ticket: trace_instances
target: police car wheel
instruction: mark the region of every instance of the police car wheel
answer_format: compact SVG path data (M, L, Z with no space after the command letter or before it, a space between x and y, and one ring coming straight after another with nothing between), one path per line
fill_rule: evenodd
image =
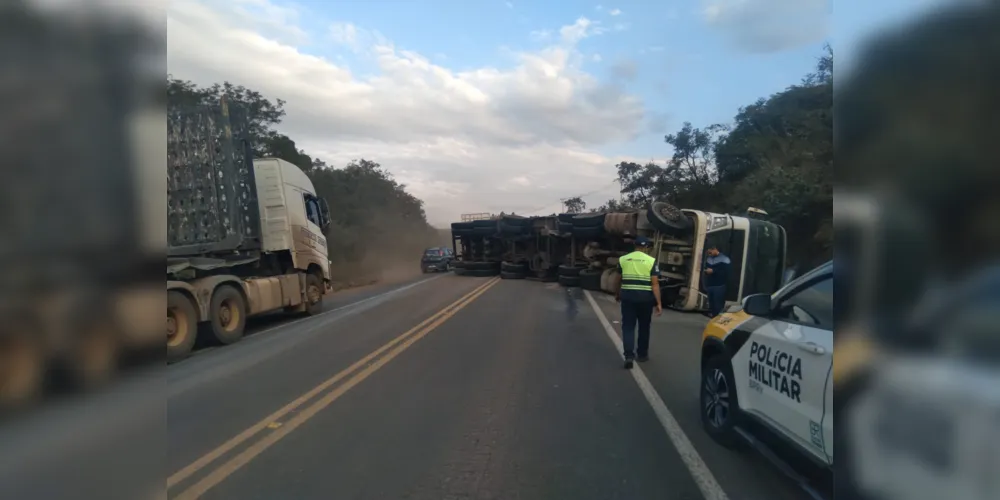
M715 441L724 446L732 448L738 445L738 439L734 427L739 417L740 412L738 405L732 368L727 357L723 355L718 355L708 359L702 372L700 394L700 411L703 428Z

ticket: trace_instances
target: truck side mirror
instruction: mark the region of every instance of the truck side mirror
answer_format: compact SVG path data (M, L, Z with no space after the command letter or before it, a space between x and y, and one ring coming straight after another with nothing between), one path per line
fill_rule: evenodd
M329 207L325 199L323 198L318 198L320 209L320 213L322 225L321 227L324 233L328 231L332 223L332 220Z

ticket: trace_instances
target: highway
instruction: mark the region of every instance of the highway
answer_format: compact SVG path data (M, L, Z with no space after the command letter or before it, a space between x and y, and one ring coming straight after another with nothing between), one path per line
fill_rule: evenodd
M608 296L531 281L462 277L445 274L336 294L327 300L325 313L304 320L256 320L243 342L223 348L206 349L160 371L167 435L156 441L168 451L154 469L168 473L166 498L183 499L620 499L801 499L805 494L767 462L752 453L721 449L701 431L698 414L698 353L704 316L667 311L655 321L649 361L631 372L622 369L620 352L608 330L619 328L617 306ZM49 483L12 472L0 494L53 498L61 492ZM143 389L130 388L122 394L143 394ZM140 388L153 382L131 381Z

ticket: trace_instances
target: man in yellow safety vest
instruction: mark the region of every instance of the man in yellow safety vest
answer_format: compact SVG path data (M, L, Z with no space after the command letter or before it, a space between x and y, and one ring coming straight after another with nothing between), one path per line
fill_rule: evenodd
M623 352L625 360L624 366L627 370L632 368L634 359L643 362L648 360L648 350L652 315L654 311L658 317L662 312L658 265L655 258L647 254L651 249L651 243L647 238L639 236L634 239L634 251L620 258L618 268L622 278L616 294L616 301L621 304ZM635 341L635 330L638 325L638 345L636 350Z

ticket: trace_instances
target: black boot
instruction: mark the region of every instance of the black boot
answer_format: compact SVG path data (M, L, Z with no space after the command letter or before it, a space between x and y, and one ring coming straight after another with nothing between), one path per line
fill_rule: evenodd
M629 370L633 368L633 359L630 358L626 358L624 364L624 368Z

